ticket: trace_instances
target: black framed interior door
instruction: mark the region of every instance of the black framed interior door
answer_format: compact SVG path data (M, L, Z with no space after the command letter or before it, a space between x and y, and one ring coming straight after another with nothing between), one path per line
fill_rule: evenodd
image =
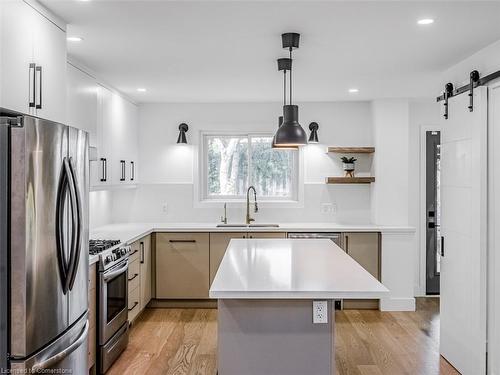
M438 295L440 292L440 202L439 195L440 159L440 149L441 135L439 131L427 131L426 134L426 294L431 295Z

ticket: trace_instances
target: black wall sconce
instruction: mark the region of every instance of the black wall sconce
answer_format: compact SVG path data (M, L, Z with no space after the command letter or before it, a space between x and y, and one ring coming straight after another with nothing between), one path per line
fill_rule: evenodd
M178 128L179 130L179 135L177 140L177 144L187 144L186 132L187 132L189 128L187 124L185 123L181 123Z
M314 122L311 122L309 125L309 129L311 132L308 141L310 143L317 143L319 142L318 138L318 134L317 132L319 128L319 127L318 123Z

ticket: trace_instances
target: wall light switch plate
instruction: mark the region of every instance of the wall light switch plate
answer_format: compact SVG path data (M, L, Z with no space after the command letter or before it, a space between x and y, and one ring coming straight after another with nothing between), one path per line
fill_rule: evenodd
M332 214L332 215L336 214L337 210L337 205L333 203L321 203L321 213L328 214Z
M162 212L164 213L168 213L168 204L166 203L165 202L162 206Z
M328 322L328 306L327 301L313 301L313 324L327 324Z

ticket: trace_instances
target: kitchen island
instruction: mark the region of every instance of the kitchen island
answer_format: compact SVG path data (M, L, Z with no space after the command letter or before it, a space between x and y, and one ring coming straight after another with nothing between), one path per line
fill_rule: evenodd
M389 293L388 289L377 280L331 241L323 239L314 240L292 239L232 239L229 245L210 289L210 297L218 300L218 375L244 375L256 374L283 375L320 375L335 374L334 335L334 319L333 300L346 298L359 299L381 298ZM313 314L314 301L318 305ZM313 315L317 322L313 324Z

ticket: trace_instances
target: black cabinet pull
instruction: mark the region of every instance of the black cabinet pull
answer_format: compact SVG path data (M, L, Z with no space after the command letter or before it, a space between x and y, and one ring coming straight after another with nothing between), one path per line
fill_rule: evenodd
M140 263L143 264L144 264L145 259L144 248L144 242L140 242L141 252L141 258Z
M40 66L36 66L35 70L38 75L38 94L39 92L38 98L38 102L36 105L36 109L42 109L42 67Z
M139 303L138 302L134 302L134 304L132 308L128 308L128 310L129 312L133 310Z
M130 162L131 166L131 176L130 180L133 181L134 181L135 175L135 165L134 161L132 161Z
M444 236L442 236L441 239L441 257L444 257Z
M135 279L139 274L135 273L133 277L128 279L129 282Z
M179 239L181 240L169 240L170 243L194 243L197 241L195 240L185 240Z
M102 182L106 182L107 180L107 160L106 158L102 158L100 159L101 163L102 170L101 177L100 181Z
M29 67L29 88L30 86L29 95L29 105L30 109L35 107L36 95L36 64L30 62Z
M137 250L136 250L130 254L129 253L129 257L133 255L139 251Z
M121 176L120 181L125 181L125 172L126 174L125 167L125 160L120 160L121 166Z

